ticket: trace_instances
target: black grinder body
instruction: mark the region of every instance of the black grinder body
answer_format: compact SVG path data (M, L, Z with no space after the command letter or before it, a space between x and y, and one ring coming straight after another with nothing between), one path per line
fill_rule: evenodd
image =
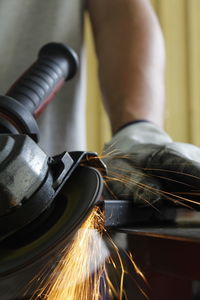
M75 53L64 45L55 43L51 43L44 46L39 52L37 61L22 75L10 89L5 96L0 96L0 289L1 299L5 300L20 299L27 288L31 295L40 284L39 275L45 268L46 274L54 268L56 262L74 234L84 221L94 206L100 201L102 190L102 177L97 168L104 169L104 165L97 157L95 153L81 152L66 152L50 158L38 145L39 132L35 118L42 112L66 80L70 79L75 75L78 61ZM32 279L37 277L36 282Z

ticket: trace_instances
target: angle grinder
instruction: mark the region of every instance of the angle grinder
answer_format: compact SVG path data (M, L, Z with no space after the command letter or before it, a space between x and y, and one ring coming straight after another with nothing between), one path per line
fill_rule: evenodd
M14 83L5 96L0 96L0 296L1 300L21 299L23 289L40 271L45 265L49 258L58 255L84 221L95 204L100 201L102 190L102 178L100 173L97 169L105 170L105 166L97 157L96 153L84 152L66 152L50 158L38 145L39 133L36 118L53 98L65 81L71 79L76 73L78 62L77 57L73 50L60 43L49 43L40 49L36 62Z

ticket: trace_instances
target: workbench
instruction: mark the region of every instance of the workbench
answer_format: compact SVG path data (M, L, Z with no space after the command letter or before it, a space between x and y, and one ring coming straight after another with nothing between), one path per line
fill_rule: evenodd
M135 274L131 264L129 266L132 279L129 276L125 277L125 289L129 300L142 300L146 299L133 282L133 278L136 278L140 286L148 295L150 300L192 300L192 287L195 281L200 281L200 228L190 227L183 228L175 227L122 227L117 229L118 241L124 241L126 238L126 248L133 256L135 261L147 279L149 286Z

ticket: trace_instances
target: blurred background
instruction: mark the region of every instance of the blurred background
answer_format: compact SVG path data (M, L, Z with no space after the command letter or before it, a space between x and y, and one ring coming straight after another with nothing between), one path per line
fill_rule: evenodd
M193 143L200 147L200 0L152 0L153 5L159 18L164 34L166 49L167 66L166 69L166 102L165 125L165 129L172 137L176 141ZM87 62L88 68L87 117L88 150L96 151L100 153L105 142L109 140L110 136L110 130L108 121L100 101L101 94L99 88L96 74L97 72L97 64L94 52L90 24L86 14L85 38L86 40Z

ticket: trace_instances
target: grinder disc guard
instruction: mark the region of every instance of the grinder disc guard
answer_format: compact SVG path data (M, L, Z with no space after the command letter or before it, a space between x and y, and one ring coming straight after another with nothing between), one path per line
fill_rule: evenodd
M13 296L20 296L20 287L25 287L38 273L46 264L55 263L53 257L58 257L71 240L72 237L77 230L86 219L91 210L99 200L102 190L102 179L100 174L95 168L89 167L78 166L62 188L49 209L50 213L40 228L38 227L31 237L31 233L19 235L13 236L0 243L0 287L1 295L8 292L10 281L15 285L16 289L14 292ZM33 238L35 233L36 238ZM24 242L21 244L20 240Z

